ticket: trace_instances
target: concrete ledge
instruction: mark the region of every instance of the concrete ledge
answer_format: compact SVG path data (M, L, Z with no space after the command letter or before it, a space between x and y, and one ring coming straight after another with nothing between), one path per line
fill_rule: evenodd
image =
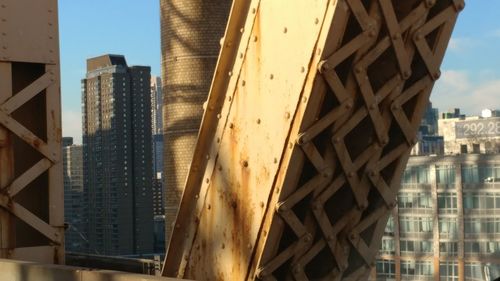
M84 268L56 265L48 265L36 263L20 261L0 259L0 280L17 281L177 281L185 279L179 279L153 276L127 273L123 272L103 270L96 270Z

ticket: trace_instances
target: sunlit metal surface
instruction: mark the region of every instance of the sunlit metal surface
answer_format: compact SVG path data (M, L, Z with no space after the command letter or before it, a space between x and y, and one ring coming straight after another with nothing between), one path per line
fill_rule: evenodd
M64 263L63 191L61 153L61 116L59 70L59 45L57 7L57 0L32 1L24 0L0 0L0 189L0 257L54 263Z
M439 69L458 14L464 7L464 1L457 1L323 0L255 0L234 2L187 182L164 268L164 275L205 280L365 280L376 257L390 210L394 207L399 183L435 80L440 76Z

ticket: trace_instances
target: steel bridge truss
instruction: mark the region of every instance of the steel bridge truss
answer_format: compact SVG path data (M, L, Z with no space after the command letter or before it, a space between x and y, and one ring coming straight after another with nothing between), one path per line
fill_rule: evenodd
M374 264L390 211L394 208L401 177L406 164L434 83L440 76L440 66L459 12L464 8L464 0L331 0L255 0L234 2L194 156L164 269L164 275L207 280L365 280ZM439 266L434 267L439 277Z
M13 0L0 0L0 258L7 258L48 263L64 263L64 257L64 219L61 151L61 115L59 76L59 44L56 0L39 1Z

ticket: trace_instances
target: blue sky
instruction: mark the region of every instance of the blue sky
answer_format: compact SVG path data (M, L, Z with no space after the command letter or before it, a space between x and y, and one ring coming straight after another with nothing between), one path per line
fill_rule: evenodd
M59 0L63 118L63 135L75 137L76 143L81 143L81 97L80 80L84 77L87 58L108 53L125 55L129 65L151 65L153 75L160 75L160 49L159 0ZM476 115L484 108L500 108L500 34L500 22L499 18L500 0L469 0L460 17L442 67L442 76L436 85L431 99L434 105L442 111L457 107L467 114Z

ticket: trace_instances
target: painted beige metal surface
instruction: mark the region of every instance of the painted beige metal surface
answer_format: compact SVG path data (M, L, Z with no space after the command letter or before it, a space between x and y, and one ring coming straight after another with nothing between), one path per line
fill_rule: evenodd
M462 0L414 0L402 1L380 0L363 1L359 0L256 0L234 2L192 164L165 264L163 275L206 280L365 280L373 264L390 210L394 207L401 176L435 80L439 78L439 69L458 14L465 7Z
M58 46L57 1L43 0L44 1L6 0L0 0L0 59L7 61L11 61L33 63L57 64L59 59Z
M17 261L7 260L0 260L0 280L17 281L171 281L180 280L182 279L177 279L127 273L114 271L90 269L86 268L72 267L56 265L51 265Z
M57 6L57 0L32 1L26 0L0 0L0 168L0 230L0 257L51 263L64 263L63 193L61 151L61 131L59 71L59 60Z

